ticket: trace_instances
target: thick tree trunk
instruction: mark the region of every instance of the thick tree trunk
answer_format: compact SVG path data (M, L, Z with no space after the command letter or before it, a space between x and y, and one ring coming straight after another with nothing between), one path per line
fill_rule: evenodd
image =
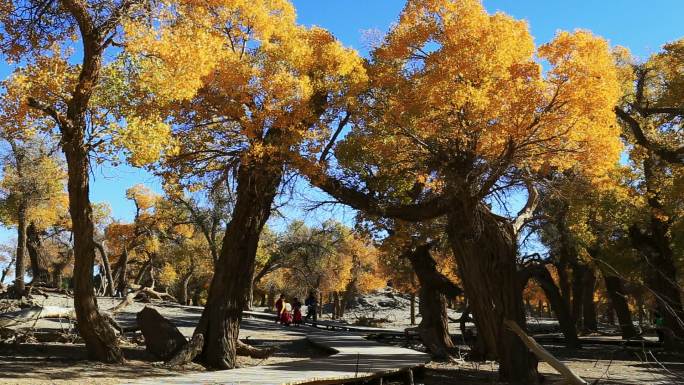
M594 301L594 293L596 285L596 277L594 271L588 267L584 275L584 288L582 309L583 313L583 330L586 332L598 331L598 326L596 309L596 305Z
M94 226L89 195L89 162L81 131L75 130L73 138L63 138L63 149L67 159L68 173L69 209L72 222L72 229L74 241L74 268L73 272L74 292L74 301L78 324L78 330L86 345L88 356L92 359L107 362L123 362L123 356L118 346L117 337L107 321L99 312L93 288L93 266L95 258L94 231Z
M606 289L610 299L612 307L617 315L623 339L628 339L637 336L637 332L633 324L631 314L629 310L626 297L627 295L622 281L619 277L606 275L604 273L604 278Z
M585 278L586 268L582 265L576 263L573 265L572 278L572 316L576 323L577 328L584 331L583 324L583 311L582 307L584 302Z
M263 228L271 213L271 207L282 177L282 165L277 165L270 161L259 159L250 159L239 167L237 178L237 197L231 221L227 228L218 262L210 285L208 299L194 334L204 334L204 347L198 359L210 368L227 369L236 367L236 348L242 312L245 306L246 296L254 275L254 266L259 238Z
M32 221L27 228L27 249L31 262L32 275L33 277L32 282L36 283L40 282L45 284L49 283L50 278L49 274L49 270L42 252L42 244L38 230L34 223Z
M27 240L27 209L26 204L22 202L19 205L17 213L17 242L15 268L15 290L19 295L23 295L25 291L25 283L24 279L26 272L25 259Z
M421 339L433 358L437 360L449 360L451 356L450 352L455 346L449 334L448 325L448 319L446 307L446 300L445 296L434 288L423 286L419 292L419 305L420 313L422 317L418 329Z
M564 336L567 347L576 348L580 346L580 342L577 333L576 325L569 308L567 301L562 297L560 289L555 283L548 269L544 266L533 266L530 272L532 278L539 284L545 295L559 323L560 328Z
M421 287L419 293L420 298L419 309L422 318L418 328L419 333L423 342L430 352L433 358L442 360L451 358L450 351L454 346L448 331L448 318L446 308L446 296L453 298L462 294L462 290L437 270L437 264L430 254L430 244L424 244L408 251L404 254L410 261Z
M647 201L651 210L650 220L646 231L644 232L635 225L630 227L630 238L634 247L642 255L646 271L645 278L646 283L656 296L659 312L663 318L663 326L671 330L675 336L684 338L684 308L682 302L682 294L678 282L678 275L672 243L672 222L667 217L660 193L659 179L655 175L662 171L657 159L652 153L644 161L644 172L647 190L649 196Z
M104 267L107 284L105 292L105 296L114 296L114 281L111 268L110 262L107 254L104 247L101 243L94 243L100 252Z
M515 383L538 384L537 360L515 334L504 326L504 320L511 320L524 327L525 323L524 305L516 267L517 242L512 226L494 216L487 207L480 203L464 200L459 202L454 202L454 210L449 212L447 230L449 240L461 274L466 295L473 312L478 334L478 352L483 358L499 359L499 376L501 380Z

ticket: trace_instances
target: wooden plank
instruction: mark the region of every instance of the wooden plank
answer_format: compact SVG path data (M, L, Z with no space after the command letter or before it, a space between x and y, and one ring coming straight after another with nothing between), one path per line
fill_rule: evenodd
M311 385L336 384L351 380L364 380L397 373L422 366L429 361L429 355L414 350L388 345L383 345L376 342L367 340L360 333L344 332L328 332L318 329L313 329L307 335L308 341L337 353L329 357L319 359L291 362L221 371L192 373L192 374L170 377L159 377L135 380L135 384L165 384L169 385L190 384L229 384L252 385L284 385L307 384Z

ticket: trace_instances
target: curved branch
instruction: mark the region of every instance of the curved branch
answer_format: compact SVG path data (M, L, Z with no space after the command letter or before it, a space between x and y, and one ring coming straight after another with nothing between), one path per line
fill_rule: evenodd
M36 109L44 113L52 118L60 128L66 125L66 120L64 116L59 113L56 109L51 106L32 97L27 97L27 103L29 107Z
M521 229L533 218L534 212L539 202L539 196L538 192L536 188L531 181L527 180L525 182L527 188L528 194L528 199L524 207L520 210L512 224L514 233L518 234Z
M614 111L618 117L620 119L627 124L634 136L638 144L653 152L654 153L664 160L673 163L684 164L684 146L674 150L668 148L662 145L655 143L647 138L638 121L628 113L619 107L615 107Z
M437 291L449 297L456 297L463 294L462 289L437 270L436 262L429 252L433 244L428 243L419 246L414 249L410 249L404 253L403 257L408 258L422 286L428 287Z
M327 174L321 167L298 155L293 155L292 164L308 179L310 183L324 191L342 203L370 215L399 219L413 222L431 219L445 215L449 207L449 201L443 196L437 196L418 203L408 204L384 204L368 194L346 185L339 180Z

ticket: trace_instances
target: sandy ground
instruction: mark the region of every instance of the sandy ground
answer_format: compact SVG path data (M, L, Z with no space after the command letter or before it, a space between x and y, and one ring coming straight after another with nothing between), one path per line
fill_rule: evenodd
M128 381L134 382L137 378L156 376L173 376L180 372L205 370L199 365L191 364L178 370L170 370L162 367L140 346L131 341L142 340L139 332L126 334L128 342L122 346L127 362L123 365L110 365L87 361L84 344L62 344L54 343L32 344L10 344L0 345L0 384L112 384ZM306 328L283 327L274 323L259 320L245 319L242 324L240 336L254 346L277 346L277 351L267 359L254 359L247 357L239 357L239 366L267 365L274 363L309 359L328 355L328 353L317 348L306 341ZM191 336L202 310L198 307L181 306L173 303L153 304L136 303L131 305L122 313L116 316L117 321L123 326L135 324L135 314L145 306L152 306L177 326L184 335ZM34 326L37 331L56 330L72 330L74 325L67 321L39 320ZM72 299L62 295L56 295L47 299L37 298L38 305L72 307ZM100 308L109 309L121 300L114 298L97 298ZM26 324L15 329L26 328Z
M0 384L113 384L150 376L174 376L179 372L204 370L198 365L192 364L175 372L158 366L142 347L132 342L140 337L133 334L123 349L127 360L126 365L109 365L86 361L84 345L80 344L34 344L0 345ZM656 350L653 357L650 350L622 348L618 345L589 345L580 350L570 350L556 346L546 346L550 351L583 378L601 384L684 384L684 359L680 356L666 356ZM257 360L241 357L240 366L265 365L278 362L310 359L328 354L310 345L305 339L307 328L286 328L271 322L245 319L241 329L241 337L258 346L279 346L278 352L267 360ZM454 363L429 363L419 384L431 385L455 385L496 384L496 363L474 363L460 360ZM402 329L408 325L408 299L380 291L364 299L367 303L347 312L346 322L351 324L360 317L386 318L385 327ZM162 314L173 321L186 336L190 336L201 313L201 308L158 303L153 305ZM135 324L135 314L147 304L135 303L116 317L123 326ZM70 330L74 325L65 321L41 320L35 324L35 329ZM71 306L72 298L54 295L47 299L37 299L40 305ZM560 379L548 365L541 363L539 369L551 382ZM121 300L112 298L99 298L98 302L101 309L111 308ZM555 326L552 320L532 321L543 329ZM451 312L450 317L458 318L459 313ZM458 327L454 324L451 331L458 332Z

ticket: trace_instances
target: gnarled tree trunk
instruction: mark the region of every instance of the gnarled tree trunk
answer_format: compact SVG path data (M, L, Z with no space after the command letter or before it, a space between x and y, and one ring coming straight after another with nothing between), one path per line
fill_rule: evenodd
M82 137L83 131L75 130L72 134L78 138L64 139L62 146L67 159L68 171L69 208L72 223L72 229L74 240L74 268L73 272L74 288L74 301L78 324L79 333L84 340L90 358L105 362L123 362L123 356L120 349L113 329L108 322L99 312L93 288L93 266L95 258L94 229L93 216L89 196L89 164L87 151Z
M446 308L446 296L453 298L462 294L462 290L437 270L437 265L430 253L431 244L424 244L406 252L404 256L409 259L420 284L419 299L419 307L422 319L418 327L418 331L424 344L435 359L451 359L450 350L455 347L449 334L448 325L448 318Z
M427 286L422 286L419 292L419 307L422 318L418 326L418 332L425 346L430 353L433 359L440 360L447 360L451 358L450 350L455 347L449 333L448 324L448 319L446 307L446 300L445 296L434 288Z
M660 188L658 179L654 175L660 171L657 158L651 153L644 161L644 171L647 191L649 195L647 201L651 211L648 225L644 231L635 225L630 227L630 238L634 248L640 252L645 266L646 274L645 280L647 285L656 296L659 312L663 318L663 326L671 330L675 336L684 338L684 309L681 290L678 284L677 268L672 243L671 231L672 223L664 212L664 205L660 196Z
M447 234L463 281L465 293L471 306L478 333L478 352L483 358L496 359L500 362L499 375L501 380L517 383L538 384L537 360L515 334L504 326L504 320L512 320L522 327L526 324L522 292L517 274L516 258L517 252L517 241L511 224L494 216L487 207L480 203L464 199L453 203L453 209L448 214Z
M38 230L34 223L32 221L27 228L27 238L26 242L27 250L31 261L31 265L33 280L31 281L35 283L40 282L46 284L50 282L49 270L44 256L42 253L42 244Z
M259 159L252 159L240 165L237 176L237 197L231 221L227 228L218 262L210 285L208 298L194 335L203 334L204 345L198 359L210 368L227 369L236 367L236 350L241 319L246 300L246 295L252 282L255 260L259 238L263 228L271 213L271 207L282 177L282 165Z
M25 259L27 239L26 231L27 229L27 208L25 203L21 202L17 210L17 245L16 250L15 273L15 290L19 295L23 295L25 291L25 283L24 279L26 272Z

